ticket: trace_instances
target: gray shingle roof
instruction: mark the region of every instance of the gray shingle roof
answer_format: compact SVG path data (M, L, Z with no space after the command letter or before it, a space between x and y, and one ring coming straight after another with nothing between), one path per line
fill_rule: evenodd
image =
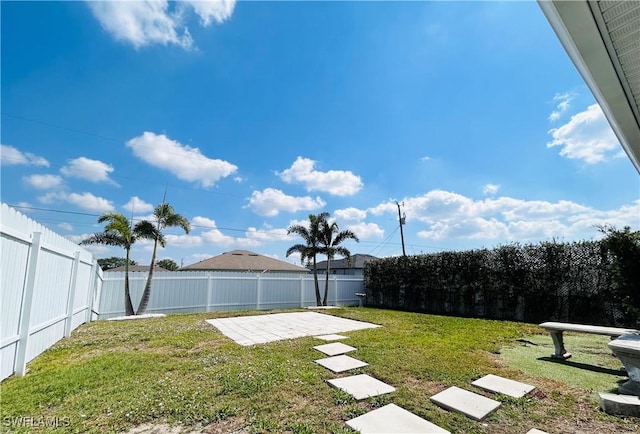
M184 267L180 270L189 271L235 271L258 272L290 272L305 273L309 271L306 268L275 259L246 250L234 250Z
M350 257L350 264L346 258L338 259L333 259L331 262L331 269L363 269L366 262L379 259L374 256L366 254L355 254ZM327 261L325 260L317 263L317 267L319 270L326 269Z

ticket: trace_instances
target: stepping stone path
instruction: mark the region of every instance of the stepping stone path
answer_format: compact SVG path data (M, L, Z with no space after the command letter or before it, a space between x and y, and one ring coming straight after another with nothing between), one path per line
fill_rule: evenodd
M535 387L527 384L490 374L489 374L471 383L473 385L488 391L502 394L516 398L520 398L531 392Z
M387 405L347 421L348 426L362 434L391 433L448 433L450 432L394 404ZM451 387L431 397L434 403L446 409L459 412L479 422L501 406L500 402L457 387ZM395 388L366 374L360 374L346 377L326 380L333 386L349 394L358 400L395 392ZM316 363L336 373L368 366L368 363L356 359L344 354L358 349L339 342L334 342L312 347L332 357L315 360ZM536 387L523 383L490 374L470 383L484 390L517 398L523 397ZM346 339L346 336L332 334L315 337L327 341ZM548 434L543 431L532 429L526 434Z
M346 422L347 425L363 434L386 433L391 434L416 433L437 434L449 432L394 404L389 404ZM360 400L393 392L396 388L365 374L327 380L330 384L353 396L356 400ZM339 342L317 346L313 348L333 357L315 360L315 362L336 373L367 366L369 364L343 354L357 349ZM346 336L336 335L315 336L324 340L335 340L347 338Z
M449 410L457 411L475 420L480 421L500 406L500 402L457 387L453 386L431 397L431 400L438 405Z
M318 346L312 347L315 349L329 356L334 356L357 350L355 348L350 346L339 342L335 342L337 343L326 344Z
M340 355L336 356L317 360L315 362L336 373L338 373L366 366L369 364L345 355Z
M361 416L357 417L346 422L349 427L363 434L386 433L409 433L431 434L449 433L449 431L443 429L398 406L394 404L389 404Z

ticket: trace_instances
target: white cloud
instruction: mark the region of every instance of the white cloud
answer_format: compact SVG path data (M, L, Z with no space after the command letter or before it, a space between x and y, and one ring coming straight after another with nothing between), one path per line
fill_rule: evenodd
M421 158L421 161L425 161L424 162L432 160L431 159L431 157L427 156L425 156Z
M556 108L549 116L549 120L553 122L557 120L569 109L571 105L571 101L575 98L576 94L569 92L564 93L558 93L553 97L553 101L558 104L556 104Z
M203 244L203 239L201 236L188 234L175 235L173 234L166 234L165 237L168 246L184 248L188 248L200 246Z
M23 177L23 181L32 187L38 189L42 190L51 189L61 186L63 182L62 178L60 176L48 174L41 175L37 174L32 175Z
M68 161L67 165L62 167L60 171L64 176L77 178L87 180L94 183L105 182L117 185L114 181L109 178L109 174L113 172L114 170L112 166L101 161L91 159L84 157L80 157Z
M382 238L384 235L384 230L374 223L359 222L345 225L345 228L352 231L357 235L359 239L378 238Z
M215 1L195 0L177 2L175 6L166 0L146 1L92 1L88 2L90 9L103 28L117 40L129 43L138 48L153 44L168 45L174 45L187 49L193 48L193 40L183 20L191 8L199 16L201 25L206 27L213 21L221 23L230 18L234 10L235 0L219 0Z
M214 220L205 217L197 216L192 219L191 223L194 227L215 228L216 228L216 224Z
M137 196L133 196L127 203L121 207L129 213L146 213L154 211L154 206L144 201Z
M283 228L277 229L267 225L262 228L258 229L254 227L249 227L245 233L246 238L250 240L262 243L277 241L289 241L295 238L293 235L287 235L287 229Z
M87 250L96 255L101 255L111 251L111 248L107 246L98 244L89 244L80 246L86 250ZM83 234L77 235L69 234L64 237L72 242L78 244L83 240L91 236L93 234Z
M471 239L493 241L529 241L534 242L552 238L587 239L592 236L596 225L610 224L618 227L637 226L640 213L640 200L613 210L599 210L573 202L564 200L553 202L536 200L532 201L507 197L489 198L477 200L452 192L433 190L423 195L404 199L407 220L411 225L418 226L418 236L426 239L437 240ZM395 215L397 211L395 204L390 201L372 208L368 211L379 214L386 213Z
M70 224L65 222L57 225L59 227L67 231L71 231L73 230L73 226Z
M17 203L16 206L19 210L22 213L29 212L32 210L28 209L33 207L31 203L25 201L21 201ZM22 209L22 208L26 208L27 209Z
M341 171L331 170L327 172L321 172L314 169L316 161L306 158L298 157L291 167L278 174L282 180L288 183L303 183L308 191L321 191L340 196L348 196L357 193L363 186L361 178L348 171Z
M303 210L315 210L323 207L327 204L319 197L313 198L309 196L301 197L296 197L287 195L280 190L271 188L267 188L262 191L254 191L249 200L249 207L257 214L263 216L276 216L282 211L291 212L295 212Z
M482 191L484 195L494 195L499 191L500 187L500 185L496 184L489 184L491 183L484 185Z
M334 213L335 219L345 223L344 228L353 231L360 239L375 238L380 238L384 235L384 231L377 223L368 223L364 221L367 216L367 211L358 209L350 206L349 208L336 210Z
M593 104L584 111L573 115L567 123L559 128L552 129L548 132L554 139L546 145L549 148L557 146L561 147L560 155L568 158L581 160L589 164L593 164L604 161L619 154L621 149L617 139L598 104Z
M128 141L127 146L132 149L136 156L151 165L169 171L182 180L194 182L199 182L202 187L211 187L220 179L228 176L236 172L237 166L225 161L217 159L211 159L202 154L198 148L193 148L170 139L164 135L160 135L150 132L144 132L143 134Z
M365 219L367 215L367 212L353 207L349 207L349 208L337 210L333 213L337 219L348 221L351 222L356 221L360 221Z
M212 1L198 0L184 0L180 3L190 5L194 10L194 12L200 17L202 26L209 26L213 20L218 23L222 23L230 18L234 10L235 4L235 0L216 0Z
M192 219L192 224L196 230L198 229L203 231L200 235L203 242L210 243L219 246L255 247L261 245L266 242L285 240L291 238L286 235L286 229L274 229L268 226L261 230L251 227L245 232L245 237L234 237L224 234L218 229L215 221L206 217L198 216Z
M49 167L49 162L44 158L31 153L24 153L12 146L2 144L0 147L0 165L23 165L38 166Z
M59 201L70 203L84 210L101 213L114 210L115 209L112 202L106 199L99 197L87 192L81 194L77 193L52 192L39 197L38 200L43 203L50 204Z

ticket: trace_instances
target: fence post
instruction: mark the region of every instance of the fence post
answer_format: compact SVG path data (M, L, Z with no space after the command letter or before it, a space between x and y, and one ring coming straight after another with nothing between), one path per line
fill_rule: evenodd
M101 268L98 264L96 259L94 259L95 269L95 280L93 288L93 295L91 309L91 316L92 320L99 320L102 308L102 292L104 284L104 276Z
M26 371L26 356L30 327L30 319L32 311L33 294L34 292L37 267L41 246L41 232L34 232L32 235L31 249L30 251L25 282L23 289L19 328L19 336L14 367L14 372L19 376L24 376Z
M334 305L337 306L338 306L338 284L337 275L334 274L333 276L334 284Z
M212 297L213 285L213 277L210 273L207 277L207 301L206 312L211 312Z
M77 279L80 257L80 251L76 251L74 255L74 260L72 268L71 277L68 293L67 307L66 310L67 317L65 323L65 329L64 336L69 337L71 333L73 316L75 296L77 285Z
M304 276L301 275L300 278L300 308L303 308L304 306Z
M256 309L259 310L260 310L261 307L260 306L261 297L262 287L260 276L259 274L256 274L257 282L257 292Z
M94 301L96 285L97 277L97 260L94 258L90 272L90 278L88 291L87 302L87 311L85 317L85 323L91 322L92 318L92 313L94 305Z

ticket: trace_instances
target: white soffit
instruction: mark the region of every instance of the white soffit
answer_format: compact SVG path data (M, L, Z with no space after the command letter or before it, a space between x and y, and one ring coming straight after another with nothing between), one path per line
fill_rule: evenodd
M640 1L552 0L538 0L539 5L568 54L597 100L622 146L640 174Z

